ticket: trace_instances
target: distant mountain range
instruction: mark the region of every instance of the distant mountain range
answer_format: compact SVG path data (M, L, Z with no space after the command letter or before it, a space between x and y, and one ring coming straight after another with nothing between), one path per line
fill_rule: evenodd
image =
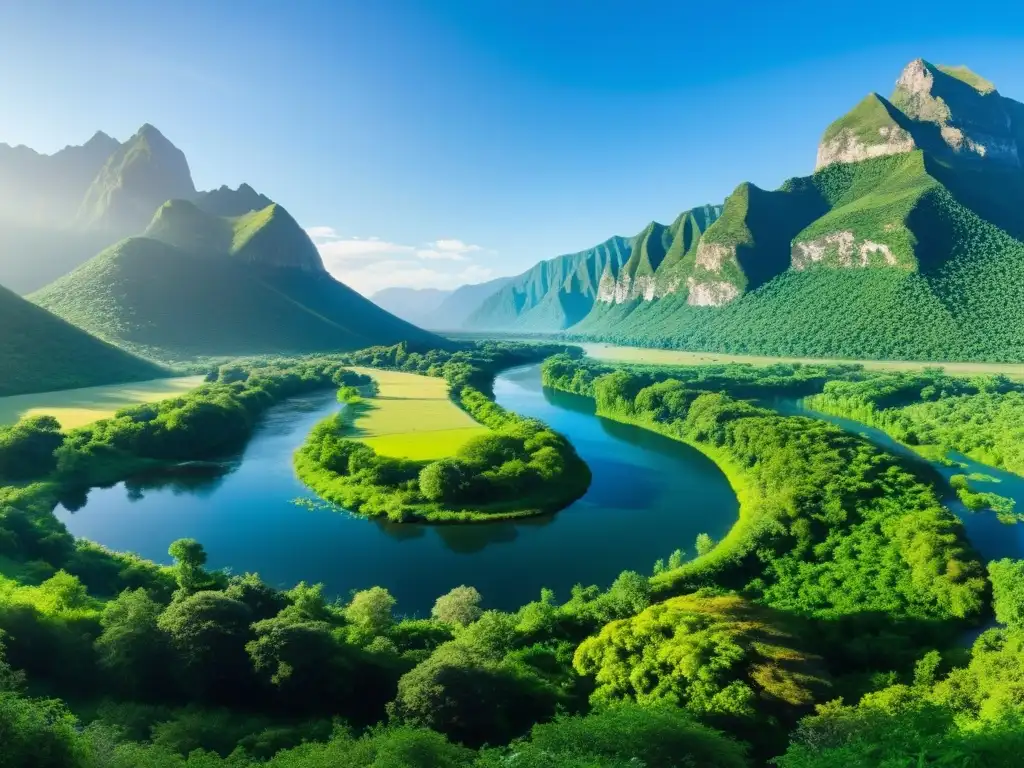
M272 201L244 184L236 191L225 187L209 192L196 192L186 156L154 127L147 124L123 144L99 131L83 146L70 146L52 155L40 154L26 147L0 144L0 284L24 294L44 286L124 237L141 234L160 205L171 199L189 199L215 215L234 216L265 208Z
M165 203L157 212L144 235L123 240L30 297L37 304L98 337L140 353L166 359L206 355L233 355L347 350L402 341L436 346L441 340L385 312L333 278L325 270L317 250L302 227L277 203L236 217L217 217L190 201L176 200Z
M633 238L615 237L586 251L541 262L488 297L463 324L468 330L564 332L582 338L728 352L873 358L1024 360L1024 105L999 94L994 85L964 67L939 67L918 59L904 68L889 99L873 93L826 129L818 149L814 175L791 179L772 192L743 182L721 206L705 206L682 213L670 226L653 223Z
M378 306L420 327L441 331L461 330L471 315L483 302L513 280L509 277L502 277L479 284L465 285L453 290L401 288L388 288L374 294L371 298Z

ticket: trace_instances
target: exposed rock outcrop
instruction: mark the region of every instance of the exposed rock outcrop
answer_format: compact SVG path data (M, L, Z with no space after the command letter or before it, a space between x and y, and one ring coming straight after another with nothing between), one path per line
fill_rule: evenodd
M854 163L878 157L909 152L917 148L914 140L911 134L897 125L878 127L878 141L873 143L860 139L852 129L843 129L833 138L819 145L815 167L816 171L835 163Z
M730 302L739 296L739 288L732 283L725 281L701 280L690 277L687 281L688 294L686 303L692 306L721 306Z
M947 68L935 67L922 59L918 59L907 65L897 81L892 100L910 119L937 125L942 142L953 152L1017 167L1021 166L1021 152L1017 137L1020 127L1014 125L1014 110L1008 100L1001 96L991 84L963 67Z
M808 241L793 243L791 262L794 270L801 271L817 263L824 263L830 266L847 268L875 266L897 266L898 260L888 245L867 240L857 243L855 235L852 231L839 231Z

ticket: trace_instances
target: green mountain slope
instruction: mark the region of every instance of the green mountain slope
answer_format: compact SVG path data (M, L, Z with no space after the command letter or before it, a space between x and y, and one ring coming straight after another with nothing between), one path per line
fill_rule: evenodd
M280 205L231 219L212 217L186 201L173 201L161 207L144 237L129 238L110 248L65 277L31 296L32 300L78 326L112 342L159 357L343 350L401 341L434 342L433 336L387 313L328 275L307 235Z
M74 269L102 250L126 236L141 234L157 209L170 198L188 198L204 211L216 216L235 217L266 209L273 202L244 183L234 190L224 186L208 192L195 192L186 157L153 127L146 124L124 145L100 131L82 146L69 146L49 156L23 146L13 147L0 143L0 283L23 295L39 289Z
M225 185L215 190L198 193L193 201L201 209L213 215L227 217L239 216L255 211L262 210L274 202L267 197L259 193L247 184L243 183L236 189L231 189Z
M712 351L861 358L905 358L925 360L1024 360L1024 174L1020 157L1024 139L1024 106L999 94L992 84L964 68L937 67L918 59L905 68L890 100L873 93L826 129L818 149L816 173L791 180L774 192L743 183L726 202L723 213L677 261L666 258L654 276L660 288L653 297L632 296L623 301L600 303L568 332L576 337Z
M541 262L533 268L515 278L483 302L481 306L466 319L464 327L471 330L561 330L570 326L582 318L597 299L603 276L617 271L631 258L632 246L630 239L616 236L593 248Z
M0 286L0 372L0 396L151 379L167 375L167 371L148 361L143 360L95 338Z
M542 262L530 270L512 279L464 320L463 327L468 330L551 332L563 330L580 322L599 305L610 303L616 304L642 297L649 300L676 287L694 249L701 235L721 214L722 207L710 205L684 212L669 227L654 221L632 238L616 236L588 250L561 256Z

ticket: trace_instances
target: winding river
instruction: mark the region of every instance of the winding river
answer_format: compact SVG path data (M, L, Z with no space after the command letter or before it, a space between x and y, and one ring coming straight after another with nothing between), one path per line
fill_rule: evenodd
M963 466L949 467L936 462L929 461L880 430L857 421L809 409L801 399L777 398L765 402L766 406L786 415L806 416L827 421L849 432L861 435L889 452L915 463L928 464L947 481L938 487L943 503L961 519L968 537L984 562L1007 557L1024 559L1024 522L1010 525L1000 522L993 512L984 510L973 512L966 508L947 482L953 475L979 473L992 479L988 482L972 482L970 486L979 491L990 491L1015 500L1017 511L1024 511L1024 477L982 464L956 452L950 452L947 456Z
M593 484L585 496L558 514L519 521L438 526L390 523L358 517L320 503L294 477L290 458L315 423L338 408L333 390L286 401L270 410L244 451L216 471L196 469L175 476L143 479L91 491L75 512L61 505L55 513L74 535L166 564L168 544L178 538L193 537L205 544L211 568L258 572L273 586L290 586L301 580L324 583L327 593L339 596L374 585L386 586L398 600L399 613L427 615L436 597L463 583L480 589L487 608L511 609L538 597L542 587L550 587L564 600L575 583L608 586L623 569L649 572L655 560L667 556L677 547L692 552L697 533L723 537L737 517L738 503L722 472L708 459L690 447L644 430L595 417L590 400L542 389L538 364L505 371L495 382L495 397L504 408L541 419L570 439L594 473Z

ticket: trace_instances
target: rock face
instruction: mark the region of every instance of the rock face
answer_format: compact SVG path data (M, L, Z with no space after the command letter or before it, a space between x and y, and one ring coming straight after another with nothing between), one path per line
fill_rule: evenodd
M1021 150L1019 143L1024 127L1017 124L1018 104L1001 96L991 84L963 67L936 67L920 58L907 65L897 81L891 102L912 120L937 126L941 143L958 155L972 157L1015 167L1021 167Z
M737 298L740 294L739 288L735 284L724 281L698 281L692 277L687 280L688 291L687 304L691 306L712 307L722 306Z
M792 267L799 272L817 263L823 263L830 266L843 268L877 266L897 266L898 260L888 245L867 240L857 243L855 235L852 231L840 231L809 241L794 243L792 253Z
M902 117L893 105L877 94L872 93L859 103L852 111L829 126L818 148L815 171L836 163L852 163L879 157L913 151L918 146L909 130L901 124Z
M897 126L879 126L878 131L878 140L872 143L861 139L852 130L844 129L832 139L819 145L815 167L816 171L834 163L852 163L888 155L899 154L912 151L917 147L909 132Z

